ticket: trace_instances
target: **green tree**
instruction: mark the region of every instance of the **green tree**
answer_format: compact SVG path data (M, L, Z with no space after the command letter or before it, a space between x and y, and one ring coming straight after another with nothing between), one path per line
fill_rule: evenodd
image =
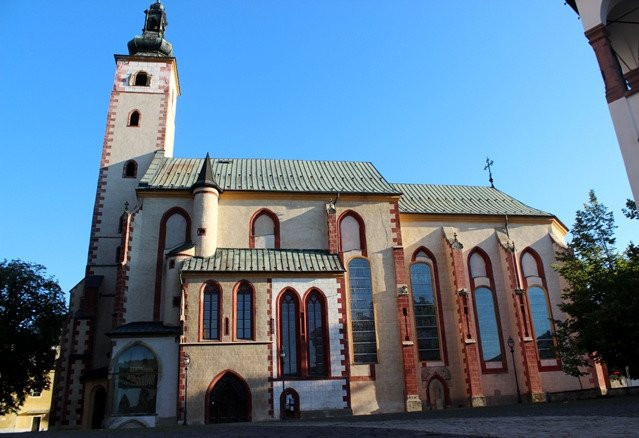
M637 209L635 201L628 199L626 202L626 208L622 209L624 215L630 219L639 219L639 214L637 211Z
M564 291L560 309L567 314L567 319L556 321L561 358L567 362L563 370L574 376L584 357L591 355L594 360L605 363L612 370L624 370L628 365L631 377L639 378L639 258L633 252L633 244L621 255L615 248L614 225L614 216L603 204L599 203L593 191L589 192L589 200L583 209L577 212L568 251L558 254L559 264L556 268L569 285Z
M0 415L16 411L24 402L26 395L32 391L41 391L50 387L48 373L53 367L58 343L66 312L65 300L62 290L54 279L46 276L45 268L40 265L27 263L19 260L0 261Z

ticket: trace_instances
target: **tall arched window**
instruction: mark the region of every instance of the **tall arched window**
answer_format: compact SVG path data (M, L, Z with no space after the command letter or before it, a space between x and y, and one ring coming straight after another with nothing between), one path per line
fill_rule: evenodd
M475 310L475 316L482 362L482 368L485 372L506 370L506 363L503 351L503 342L500 328L498 307L496 301L494 280L490 260L485 252L476 247L470 254L469 261L469 267L472 292Z
M555 335L547 289L543 266L541 259L537 253L528 247L522 254L521 259L521 267L527 292L530 317L539 355L540 360L545 360L556 359L557 355L555 343Z
M539 286L533 286L528 289L528 296L530 307L531 318L540 359L556 359L556 354L554 340L554 332L552 327L547 304L546 291Z
M280 247L279 221L276 215L268 209L262 209L255 214L251 220L250 226L249 247L254 248L265 248L276 249Z
M135 345L120 354L114 368L114 412L118 414L155 414L156 404L158 373L158 365L154 354L147 348L141 345Z
M377 360L377 352L373 298L371 280L371 272L368 260L361 258L356 258L351 260L348 266L350 301L352 338L354 363L375 363Z
M202 339L209 340L219 340L220 338L221 292L218 285L214 283L207 283L204 288L202 302Z
M495 310L495 304L493 300L493 295L491 290L485 287L480 287L474 290L474 297L477 316L477 323L481 341L482 359L486 362L502 362L502 353L499 338L499 333Z
M297 296L294 292L289 290L281 297L280 304L280 352L284 352L284 356L281 360L281 374L285 376L294 376L299 374L299 332L298 328L299 312L299 305Z
M189 214L183 209L179 207L173 207L165 212L160 221L160 231L159 235L156 262L153 319L157 321L161 320L162 288L164 265L166 258L165 250L170 250L183 243L189 242L191 238L191 220Z
M128 126L135 127L139 126L140 119L140 115L139 111L135 110L133 111L132 111L129 117L128 124Z
M243 280L236 289L235 303L236 309L235 325L236 329L236 339L245 340L249 340L254 339L254 328L253 317L254 313L253 294L253 289L249 283Z
M327 375L328 368L327 359L327 340L325 332L326 328L326 315L325 302L319 291L314 291L307 296L306 305L306 321L307 323L306 332L308 340L308 376L323 376Z
M127 161L126 161L123 167L123 177L126 178L136 178L137 174L137 162L134 160L129 160Z
M358 214L352 211L347 211L340 216L339 223L339 229L340 233L339 248L341 252L357 251L361 251L363 255L366 255L366 246L364 222Z
M443 361L446 365L447 357L444 328L442 323L443 313L441 306L441 299L436 258L426 247L420 247L414 253L412 259L413 263L410 269L415 319L415 325L417 338L419 357L421 361Z
M416 332L417 338L419 357L420 361L436 361L441 360L440 346L438 330L437 313L437 306L436 306L432 272L431 267L428 263L420 261L412 264L410 268L414 307Z

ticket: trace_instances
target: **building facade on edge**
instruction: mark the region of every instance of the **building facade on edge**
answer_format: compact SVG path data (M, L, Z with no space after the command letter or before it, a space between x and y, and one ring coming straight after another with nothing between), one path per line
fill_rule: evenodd
M567 0L568 4L578 13L585 31L585 35L593 49L601 71L605 87L605 95L622 155L634 199L639 203L639 26L639 8L636 0Z
M26 398L24 403L17 412L0 415L0 434L7 433L37 431L47 431L49 423L49 412L52 400L52 389L51 388L38 392L31 392ZM49 372L49 377L53 382L54 376L54 371Z
M551 266L568 230L554 215L530 207L492 187L390 184L370 162L200 158L173 157L174 122L180 85L171 46L164 38L166 13L158 1L146 11L144 33L128 42L129 55L115 55L116 70L107 117L85 278L71 291L70 316L61 342L62 354L56 370L52 422L58 427L133 427L173 424L187 419L190 424L318 415L365 414L515 402L517 397L515 375L526 400L543 402L546 393L580 388L580 381L563 373L554 349L552 318L558 318L562 282ZM602 372L594 369L592 376L581 383L588 387L605 385Z

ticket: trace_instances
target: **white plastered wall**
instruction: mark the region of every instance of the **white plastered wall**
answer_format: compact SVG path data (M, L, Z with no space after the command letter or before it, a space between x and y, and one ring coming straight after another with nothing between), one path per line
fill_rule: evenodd
M143 207L134 217L132 247L128 286L126 296L126 309L125 318L126 322L137 321L147 321L153 319L153 305L155 289L158 241L162 216L173 207L183 208L190 216L193 200L188 194L186 197L145 197L143 201ZM179 286L176 290L163 290L162 297L180 295ZM176 321L179 313L179 308L175 307L170 316L166 316L167 320ZM163 306L167 306L167 300L162 298ZM168 309L161 309L161 314Z

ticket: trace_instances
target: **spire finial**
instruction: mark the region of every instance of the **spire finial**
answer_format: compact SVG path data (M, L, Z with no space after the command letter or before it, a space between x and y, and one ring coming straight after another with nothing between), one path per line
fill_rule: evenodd
M222 191L216 181L213 173L211 160L209 154L207 153L199 173L197 179L192 186L192 190L198 187L210 187L214 188L221 193Z
M489 172L489 181L491 185L491 188L495 188L493 183L494 183L493 177L492 176L491 167L494 163L492 159L491 161L487 156L486 160L486 164L484 168L484 170L488 170Z
M155 0L145 12L145 18L142 35L134 37L128 44L129 55L160 57L173 57L172 45L164 39L165 30L168 25L167 15L164 9L164 5L159 0Z

